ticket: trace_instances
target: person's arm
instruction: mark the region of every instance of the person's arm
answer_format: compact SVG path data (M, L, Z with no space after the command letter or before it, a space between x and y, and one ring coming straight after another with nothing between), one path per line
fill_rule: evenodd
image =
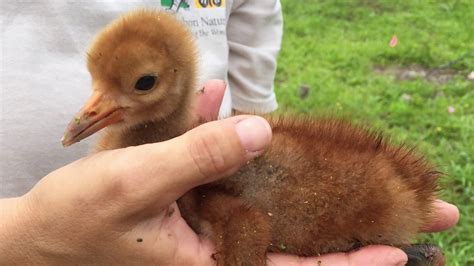
M274 82L277 56L280 49L283 31L282 26L283 20L280 2L276 0L268 1L257 1L237 0L233 2L227 26L227 34L229 49L228 79L231 90L233 107L236 111L251 113L267 113L273 111L277 108L277 103L274 91Z

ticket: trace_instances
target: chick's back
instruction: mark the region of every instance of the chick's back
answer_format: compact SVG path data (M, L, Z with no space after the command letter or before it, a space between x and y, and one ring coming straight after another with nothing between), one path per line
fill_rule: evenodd
M337 119L285 118L269 117L273 130L273 138L271 148L261 157L249 163L232 176L200 188L200 201L206 201L202 196L217 194L228 195L241 202L249 209L257 210L262 218L269 223L271 234L268 250L275 252L282 251L299 255L314 255L339 251L346 251L369 244L386 244L398 246L408 245L422 226L430 221L432 217L431 205L435 197L436 183L439 174L428 165L424 159L406 148L392 146L378 134ZM202 210L201 218L212 217L214 211L220 213L224 210L217 206L199 203L207 208ZM221 201L222 208L231 213L230 201ZM213 234L217 233L214 226Z

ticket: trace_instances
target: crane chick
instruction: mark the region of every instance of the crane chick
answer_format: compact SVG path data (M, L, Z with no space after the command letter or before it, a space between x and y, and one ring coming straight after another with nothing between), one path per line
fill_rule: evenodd
M194 230L213 239L218 253L214 254L218 265L265 265L266 252L283 252L303 256L313 256L331 252L348 251L370 244L383 244L401 247L407 252L413 265L444 265L444 259L439 249L431 245L408 246L422 226L429 223L433 217L432 210L439 174L423 158L404 148L391 145L379 134L338 119L282 116L268 118L273 130L272 144L267 152L228 178L195 188L178 200L182 215ZM180 135L191 128L189 111L196 86L197 65L197 53L191 32L171 14L156 10L139 10L130 13L113 22L99 33L88 52L88 68L92 77L92 96L70 123L63 138L63 145L68 146L104 128L96 150L113 149L166 140Z

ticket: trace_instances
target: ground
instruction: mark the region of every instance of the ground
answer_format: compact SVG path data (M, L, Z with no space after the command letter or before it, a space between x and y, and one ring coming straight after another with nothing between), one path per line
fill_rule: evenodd
M446 232L426 236L422 241L435 242L444 249L449 265L474 265L474 82L466 77L474 70L474 5L472 1L379 1L373 0L317 1L313 0L301 1L282 0L284 15L284 39L279 59L275 86L281 112L298 112L344 116L363 123L367 123L388 133L397 143L404 142L415 146L439 167L446 175L442 181L441 198L454 203L461 209L461 220L457 227ZM393 48L389 44L394 35L399 40Z

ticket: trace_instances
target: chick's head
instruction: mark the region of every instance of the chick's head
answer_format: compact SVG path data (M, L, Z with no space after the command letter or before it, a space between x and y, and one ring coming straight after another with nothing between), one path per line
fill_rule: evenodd
M165 118L190 100L191 93L195 88L196 64L196 52L193 37L191 33L184 24L172 15L163 11L151 10L138 10L130 13L109 24L101 31L93 42L88 52L87 65L92 78L92 94L80 111L69 124L62 142L64 146L68 146L89 136L106 126L111 130L121 130L151 121L159 120Z

